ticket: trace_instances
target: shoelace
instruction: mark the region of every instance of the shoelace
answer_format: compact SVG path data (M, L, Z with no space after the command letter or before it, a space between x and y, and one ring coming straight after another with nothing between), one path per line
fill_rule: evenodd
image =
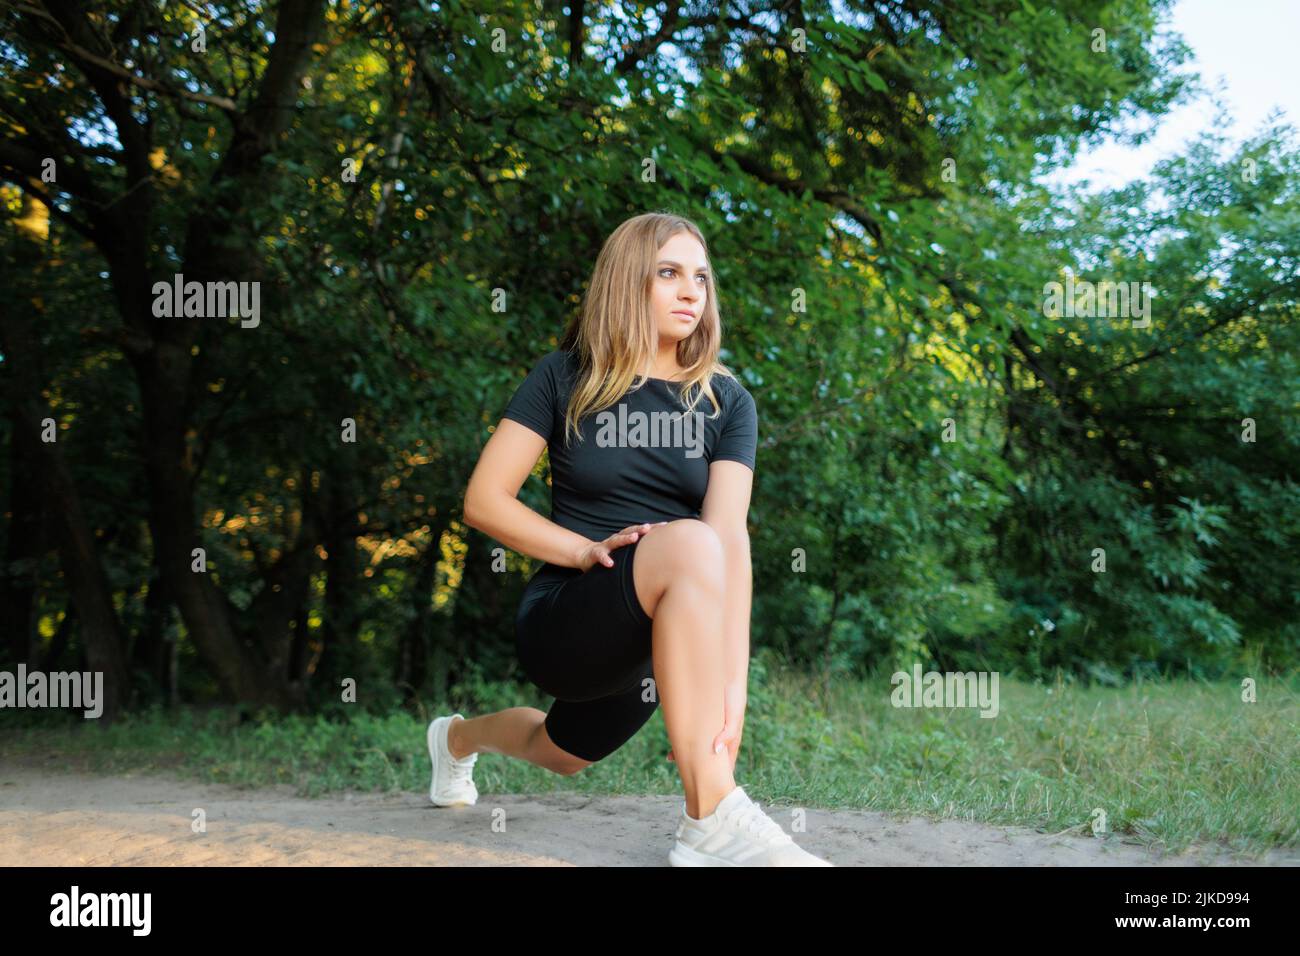
M472 782L472 770L479 754L475 753L463 758L456 758L452 754L449 768L450 786L462 786Z
M728 822L770 844L792 842L792 838L776 823L763 813L758 805L751 803L745 805L734 811L728 817Z

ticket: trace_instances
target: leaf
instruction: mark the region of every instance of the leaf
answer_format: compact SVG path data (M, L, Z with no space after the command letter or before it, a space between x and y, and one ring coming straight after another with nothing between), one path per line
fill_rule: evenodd
M879 92L888 92L888 84L879 74L869 67L859 63L858 69L871 87Z

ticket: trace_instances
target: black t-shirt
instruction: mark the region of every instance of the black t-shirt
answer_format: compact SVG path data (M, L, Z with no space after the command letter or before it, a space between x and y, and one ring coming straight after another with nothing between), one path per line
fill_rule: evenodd
M516 391L502 416L530 428L547 439L552 483L552 521L597 542L633 524L700 517L711 461L734 460L754 469L757 443L757 414L753 398L737 379L715 373L710 383L721 409L717 417L707 396L702 394L693 412L686 414L682 383L652 378L625 393L612 407L585 416L579 423L583 441L565 433L565 413L578 370L576 357L560 349L543 356Z

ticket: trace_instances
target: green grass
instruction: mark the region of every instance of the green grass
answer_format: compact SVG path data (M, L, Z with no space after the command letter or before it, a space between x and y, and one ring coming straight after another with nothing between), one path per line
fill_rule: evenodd
M983 719L975 709L891 707L889 677L832 683L828 695L821 681L767 666L756 657L736 779L763 804L894 811L1087 835L1098 808L1112 833L1157 849L1178 852L1192 843L1215 842L1247 854L1296 845L1300 828L1300 703L1295 680L1258 679L1258 703L1243 703L1238 685L1177 680L1138 683L1121 689L999 680L1000 713ZM456 710L470 717L512 706L546 706L549 700L527 685L476 682L451 705L431 706L423 713L370 714L359 710L342 719L292 717L241 723L230 709L146 711L107 727L71 720L66 712L8 712L0 736L0 756L54 755L58 765L111 773L129 769L168 769L205 780L244 786L290 784L305 797L344 789L425 791L429 782L424 730L429 717ZM481 754L474 775L481 792L532 793L554 791L611 794L681 794L660 711L625 748L583 772L567 778L501 755ZM17 715L38 724L16 727Z

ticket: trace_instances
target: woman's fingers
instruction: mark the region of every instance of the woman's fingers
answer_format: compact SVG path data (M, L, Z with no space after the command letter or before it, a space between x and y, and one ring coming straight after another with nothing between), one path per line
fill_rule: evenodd
M621 530L618 534L622 535L635 533L640 534L644 534L657 527L667 524L669 522L665 521L655 522L654 523L648 522L629 526Z
M608 539L606 543L615 547L636 541L639 535L643 533L643 529L648 529L649 526L643 525L636 525L625 529Z
M616 548L635 542L655 528L667 524L667 520L654 523L646 523L630 526L602 541L603 548L599 558L600 562L607 567L612 566L614 562L609 552Z

